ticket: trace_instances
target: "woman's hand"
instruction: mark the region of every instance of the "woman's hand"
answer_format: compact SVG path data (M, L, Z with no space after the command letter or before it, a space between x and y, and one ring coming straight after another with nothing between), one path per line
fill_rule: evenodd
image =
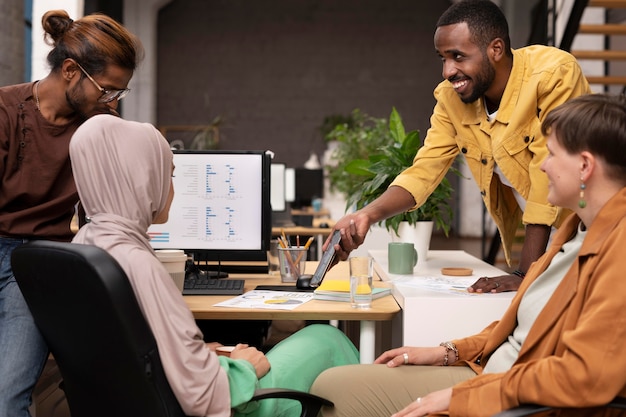
M241 359L246 360L252 364L255 369L256 373L257 379L259 379L268 373L270 369L270 364L265 355L254 347L250 347L246 344L236 344L235 349L231 352L230 359Z
M374 362L376 364L386 364L390 368L406 365L439 365L443 364L443 359L446 353L446 348L441 346L429 348L411 347L407 346L389 350L380 355Z
M224 346L224 345L218 342L209 342L204 345L208 348L208 349L215 352L216 348Z
M443 390L433 392L424 397L420 397L402 410L392 415L391 417L419 417L434 413L442 412L449 409L450 401L452 392L452 388L448 388Z
M482 277L468 288L468 292L485 293L495 293L511 291L516 291L522 283L522 278L516 275L505 275L494 277Z

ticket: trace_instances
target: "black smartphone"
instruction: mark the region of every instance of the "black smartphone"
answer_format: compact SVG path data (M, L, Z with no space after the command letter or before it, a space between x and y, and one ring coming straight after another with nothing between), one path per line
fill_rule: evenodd
M326 273L331 266L335 257L335 251L334 246L339 243L341 239L341 235L339 230L335 230L332 235L330 243L328 247L324 252L321 258L317 268L313 275L303 275L297 280L296 287L300 289L315 289L320 285Z

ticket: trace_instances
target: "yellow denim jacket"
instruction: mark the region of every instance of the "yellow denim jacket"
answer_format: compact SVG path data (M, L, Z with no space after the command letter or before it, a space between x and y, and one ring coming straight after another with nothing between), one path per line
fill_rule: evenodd
M513 66L495 120L488 121L483 99L467 104L462 102L447 79L438 85L433 94L437 102L430 120L431 125L411 167L399 175L392 184L403 188L412 194L416 202L414 209L419 207L433 191L445 175L459 153L464 155L466 163L479 187L484 202L500 232L506 259L510 265L510 253L515 233L521 219L524 224L560 225L561 210L547 202L548 186L547 177L539 168L547 153L545 137L541 133L541 123L550 110L574 97L592 92L575 58L568 53L553 47L534 45L513 51ZM493 171L496 164L527 203L523 214L510 187L503 185Z

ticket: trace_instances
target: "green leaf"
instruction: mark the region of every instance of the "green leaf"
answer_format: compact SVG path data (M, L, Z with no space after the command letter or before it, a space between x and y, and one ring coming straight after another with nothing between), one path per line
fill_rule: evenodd
M366 160L362 159L358 159L350 162L345 166L345 171L351 174L363 176L372 176L373 172L370 169L370 162Z
M394 106L389 119L389 130L391 135L395 142L402 143L405 137L405 130L400 116Z

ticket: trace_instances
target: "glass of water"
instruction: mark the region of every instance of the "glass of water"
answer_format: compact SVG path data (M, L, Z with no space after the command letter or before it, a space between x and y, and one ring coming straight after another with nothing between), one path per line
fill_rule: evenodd
M354 308L370 308L372 301L372 286L373 264L373 258L368 256L349 257L350 279L350 296L351 306Z

